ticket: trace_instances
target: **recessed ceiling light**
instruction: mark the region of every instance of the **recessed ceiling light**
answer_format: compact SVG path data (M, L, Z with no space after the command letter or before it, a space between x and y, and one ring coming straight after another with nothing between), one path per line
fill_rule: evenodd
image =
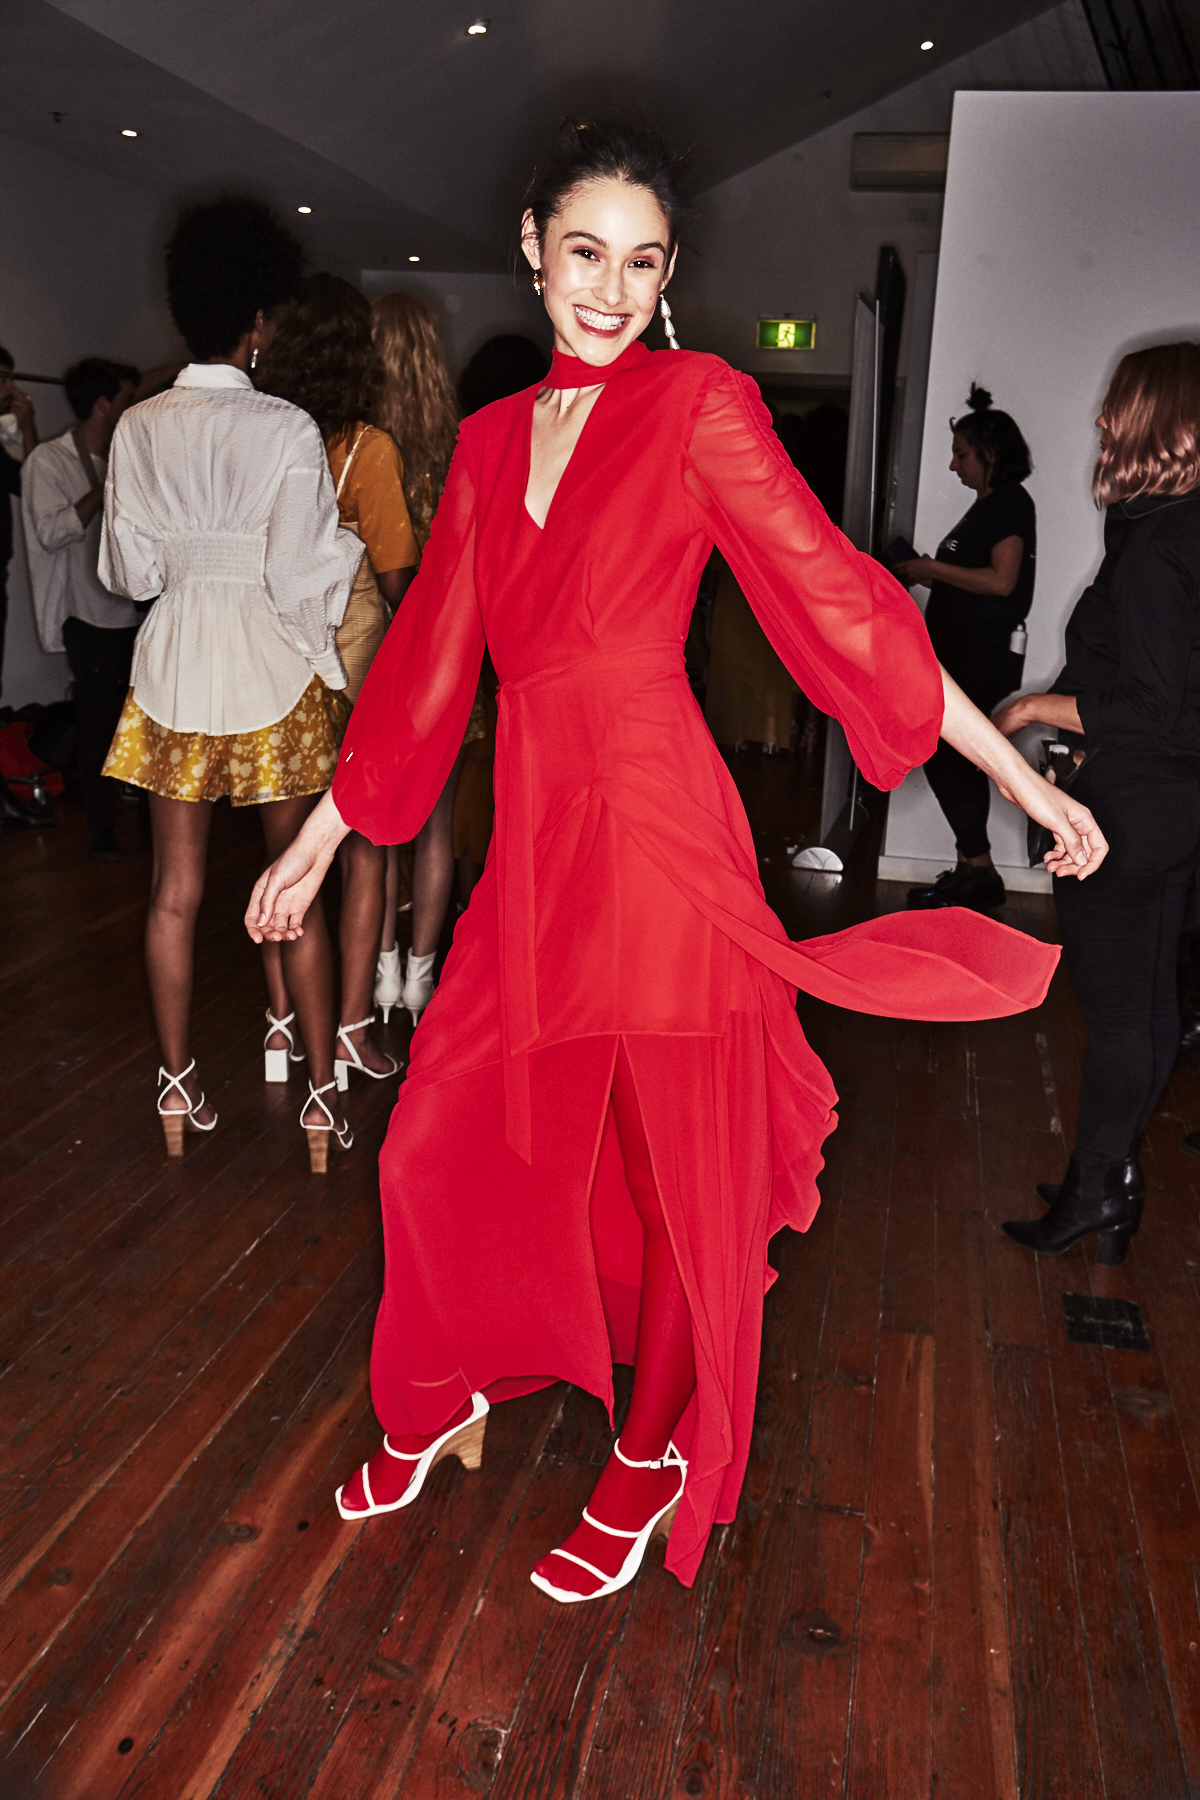
M136 130L129 128L124 128L121 133L122 136L128 138L135 138L139 135Z
M933 40L925 40L920 45L920 49L923 51L930 51L933 47Z
M297 207L298 214L306 215L311 214L312 208L306 205L301 205Z
M408 260L413 263L416 263L420 261L419 255L409 255Z
M486 19L479 19L467 27L467 35L483 35L487 32L490 21Z

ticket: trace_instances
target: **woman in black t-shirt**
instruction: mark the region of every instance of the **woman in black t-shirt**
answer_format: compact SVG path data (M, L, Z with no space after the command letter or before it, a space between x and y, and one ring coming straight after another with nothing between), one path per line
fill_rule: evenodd
M990 393L972 384L967 414L953 423L952 472L979 497L941 544L935 558L919 556L894 566L899 579L931 587L925 619L938 660L986 715L1021 684L1026 618L1032 602L1036 551L1036 507L1022 484L1031 471L1030 453L1020 430L1008 414L992 410ZM930 885L909 890L909 905L924 908L960 905L987 911L1005 904L1005 889L991 858L987 827L991 793L987 776L949 746L941 742L924 771L956 838L957 865Z

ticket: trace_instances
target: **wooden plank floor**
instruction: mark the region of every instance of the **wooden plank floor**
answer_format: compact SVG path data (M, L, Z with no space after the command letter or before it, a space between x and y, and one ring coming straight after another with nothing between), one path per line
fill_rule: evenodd
M405 1800L825 1800L1185 1799L1200 1794L1200 1167L1180 1154L1181 1133L1200 1124L1200 1066L1181 1062L1149 1137L1147 1219L1125 1270L1098 1271L1082 1252L1035 1262L998 1234L1002 1218L1035 1212L1034 1181L1059 1175L1073 1128L1083 1030L1063 975L1039 1014L984 1025L935 1027L854 1017L802 1000L802 1017L842 1096L814 1227L774 1242L754 1445L737 1520L716 1532L691 1592L666 1576L655 1552L635 1585L605 1604L556 1609L526 1579L534 1560L571 1527L611 1443L602 1407L565 1385L494 1410L481 1472L443 1463L413 1513L359 1527L339 1522L331 1490L375 1445L366 1363L382 1267L374 1159L394 1096L390 1083L352 1090L355 1152L310 1178L297 1119L301 1092L261 1082L261 977L238 920L259 856L252 819L219 815L199 947L195 1044L221 1125L168 1166L151 1099L156 1064L139 954L147 859L90 865L76 807L53 830L0 837L0 1263L0 1796L79 1800L403 1796ZM794 934L833 929L874 901L861 883L794 876L783 853L811 820L813 794L798 764L734 758L760 843L766 887ZM1142 1307L1150 1350L1108 1350L1067 1341L1062 1295L1126 1297ZM1051 937L1049 902L1015 898L1008 921Z

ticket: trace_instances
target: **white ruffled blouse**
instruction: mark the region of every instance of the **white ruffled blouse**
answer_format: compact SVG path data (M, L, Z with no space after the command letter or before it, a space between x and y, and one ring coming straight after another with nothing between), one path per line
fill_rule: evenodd
M190 364L171 389L129 410L120 420L110 452L98 573L109 590L139 601L156 600L137 638L132 675L133 698L153 720L175 730L221 736L253 731L277 722L292 710L316 673L330 688L343 688L346 679L334 642L363 549L360 539L338 525L337 505L321 435L310 416L285 400L255 391L247 376L230 365Z

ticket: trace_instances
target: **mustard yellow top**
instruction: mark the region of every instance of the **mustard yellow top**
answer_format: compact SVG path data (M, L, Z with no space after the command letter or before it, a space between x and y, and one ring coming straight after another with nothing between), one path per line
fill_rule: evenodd
M338 493L339 521L352 526L365 546L372 569L378 574L417 565L420 556L405 500L403 463L399 449L389 433L373 426L358 426L326 443L331 474ZM352 449L354 457L347 473L345 464Z

